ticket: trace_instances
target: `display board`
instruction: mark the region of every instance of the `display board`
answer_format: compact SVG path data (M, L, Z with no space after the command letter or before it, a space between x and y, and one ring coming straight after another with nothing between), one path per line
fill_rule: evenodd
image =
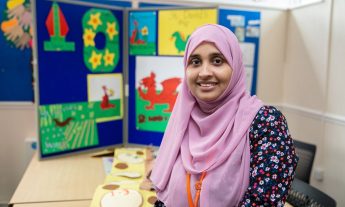
M243 55L243 61L246 69L247 89L252 95L256 94L256 89L258 69L258 59L259 47L260 29L261 21L260 12L252 11L231 10L227 9L219 9L219 24L220 24L230 29L237 37L240 43L241 48Z
M123 80L123 9L93 4L62 1L37 0L35 5L36 17L38 84L38 95L39 142L40 146L41 157L46 157L89 149L106 147L123 143L123 113L124 109Z
M36 5L37 33L38 79L39 103L38 101L40 148L42 157L46 157L90 149L106 147L118 144L160 145L167 124L181 86L184 75L183 57L186 44L189 37L196 28L207 23L218 23L227 27L235 33L240 42L247 74L247 88L254 95L256 91L256 86L260 30L260 13L252 11L242 11L213 8L162 8L130 9L72 1L58 1L38 0ZM128 105L124 106L124 98L123 87L128 84ZM124 68L128 69L123 77ZM123 51L128 52L123 57ZM124 111L129 113L124 117Z
M128 128L128 143L159 146L168 121L178 93L184 75L183 56L186 43L192 31L203 24L212 23L217 23L218 17L218 12L217 8L202 8L182 9L140 10L130 10L128 16L128 28L129 50L128 63L129 91Z
M216 8L196 8L194 9L184 8L176 9L163 8L156 10L131 10L128 15L129 29L128 37L129 41L129 86L128 143L133 144L139 144L160 146L160 144L182 81L184 74L183 57L185 46L190 34L199 26L208 23L218 23L228 28L233 31L239 40L243 55L243 60L246 68L247 84L247 90L252 94L256 94L256 87L260 30L260 12L250 11L220 9Z
M31 48L32 44L32 13L30 7L30 1L28 0L17 1L9 0L0 0L0 22L1 26L0 33L0 47L1 51L0 56L0 61L1 65L0 72L0 102L34 102L33 91L33 87L32 83L33 79L33 68L31 63L32 59L32 52Z

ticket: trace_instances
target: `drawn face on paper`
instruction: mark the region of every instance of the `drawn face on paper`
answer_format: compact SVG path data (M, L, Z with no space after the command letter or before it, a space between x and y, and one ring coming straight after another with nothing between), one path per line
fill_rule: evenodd
M116 189L104 195L101 201L101 207L109 207L120 206L133 207L137 207L141 206L142 202L143 202L142 197L139 192L135 191L136 190L124 189Z
M216 48L214 44L205 42L199 45L192 53L189 57L186 72L187 84L192 94L198 99L204 101L211 101L215 100L225 91L227 87L230 82L232 74L232 69L220 51Z

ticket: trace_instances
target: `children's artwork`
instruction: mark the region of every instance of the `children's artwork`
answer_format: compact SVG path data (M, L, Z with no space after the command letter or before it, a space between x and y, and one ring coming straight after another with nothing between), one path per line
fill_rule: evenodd
M40 154L42 158L92 149L109 147L123 143L123 62L121 56L123 45L122 40L123 10L119 8L104 9L94 4L84 4L80 2L38 0L35 5L36 17L35 21L37 31L35 32L37 43L37 48L38 105Z
M84 62L88 69L93 72L97 73L102 72L112 72L117 65L120 57L119 40L119 26L118 21L114 15L108 10L100 9L90 9L84 16L82 22L83 29L84 55ZM105 39L105 43L103 45L102 42L101 37L99 37L97 42L97 36L102 36L102 34Z
M98 186L95 192L91 203L91 207L110 207L114 206L143 207L151 207L157 199L156 194L152 187L152 183L148 182L146 177L151 169L154 161L153 159L152 150L148 148L116 148L115 150L111 173L107 176L103 185Z
M93 146L98 144L98 134L96 122L97 118L102 115L97 113L96 105L93 103L88 103L84 102L82 103L64 104L48 105L39 107L40 121L40 133L41 149L43 154L49 154L64 151L88 147Z
M26 48L31 48L32 44L32 35L33 37L32 28L32 14L30 6L30 0L7 0L7 9L5 12L4 18L1 24L1 29L4 33L4 35L8 41L16 47L22 50Z
M138 191L130 189L125 189L121 188L123 189L117 189L107 193L102 197L101 202L101 206L104 207L122 206L131 207L140 207L142 204L142 199L141 195Z
M143 11L139 12L135 11L129 13L129 55L156 55L156 11Z
M73 42L67 42L65 38L69 31L69 27L64 15L58 4L55 2L53 2L45 23L50 37L50 40L44 42L44 50L47 51L74 51L75 49L75 43Z
M178 10L163 10L159 11L158 26L159 30L158 32L159 36L158 41L159 39L158 47L159 55L183 55L184 53L186 44L191 33L198 27L205 24L210 23L217 23L217 9L183 9Z
M95 121L100 122L122 119L123 115L123 91L122 87L123 85L123 81L122 74L107 74L101 75L88 75L88 101L94 103L95 103L95 107L99 113L103 114L103 116Z
M136 126L138 130L143 130L164 132L167 123L176 100L179 89L179 87L184 75L183 58L181 57L150 57L136 56L136 72L135 76L136 84L135 106L136 110Z
M29 0L13 1L15 0L0 0L0 45L1 50L0 55L0 62L1 66L0 73L0 102L34 102L33 85L33 76L32 53L31 43L32 41L31 13Z

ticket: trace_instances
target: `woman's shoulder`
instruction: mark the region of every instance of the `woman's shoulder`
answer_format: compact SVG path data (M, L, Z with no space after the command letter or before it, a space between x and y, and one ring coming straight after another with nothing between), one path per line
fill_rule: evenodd
M263 124L269 125L268 124L269 122L271 126L273 124L270 122L277 124L277 121L281 121L286 122L286 120L284 116L280 110L273 106L265 105L261 107L255 116L255 118L253 119L251 127L254 128L260 127Z
M253 121L256 121L258 119L262 121L261 118L266 117L272 116L271 117L271 119L273 115L275 117L279 116L278 117L282 115L282 114L280 110L273 106L267 105L265 105L261 107L257 113Z
M283 114L278 109L273 106L265 106L261 107L253 120L250 130L249 135L251 143L272 142L278 142L283 140L287 140L291 139L286 120Z

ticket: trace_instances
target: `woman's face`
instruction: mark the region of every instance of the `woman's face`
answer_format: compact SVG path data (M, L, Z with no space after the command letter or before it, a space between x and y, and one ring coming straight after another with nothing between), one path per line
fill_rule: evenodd
M226 89L230 81L232 74L232 69L220 51L216 48L214 44L210 43L203 43L199 45L189 57L188 61L188 65L186 71L187 84L191 92L194 96L200 100L205 101L212 101L218 98Z

